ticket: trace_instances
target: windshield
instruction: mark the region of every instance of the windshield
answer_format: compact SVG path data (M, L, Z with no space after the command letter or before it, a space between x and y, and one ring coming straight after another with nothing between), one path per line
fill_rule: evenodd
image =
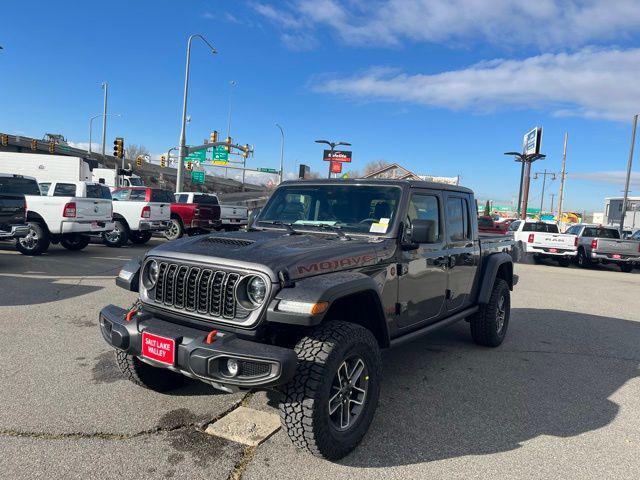
M290 224L299 229L309 227L338 228L347 232L384 234L389 231L394 220L401 195L401 189L393 186L319 185L293 185L282 187L276 190L259 216L258 225L264 226L279 223Z
M130 185L133 186L144 186L144 185L141 178L137 177L130 177L128 180Z
M41 194L38 184L34 179L21 177L22 176L0 176L0 193L5 194L14 194L33 195L40 196Z

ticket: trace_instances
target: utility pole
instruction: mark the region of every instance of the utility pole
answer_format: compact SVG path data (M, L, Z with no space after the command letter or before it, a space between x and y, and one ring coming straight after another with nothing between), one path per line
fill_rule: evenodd
M629 189L630 179L632 167L634 151L636 132L638 118L638 114L633 116L632 135L630 150L627 167L627 173L626 177L624 195L621 216L620 224L619 228L620 238L622 238L622 233L624 228L624 224L627 210L627 206Z
M563 206L564 196L564 190L566 175L566 158L568 139L568 132L565 132L564 139L563 153L562 166L562 170L560 176L560 183L558 199L558 213L557 217L559 222L562 221Z
M534 176L534 179L538 179L539 175L543 177L543 181L541 197L540 214L541 216L543 212L543 210L544 199L546 180L547 175L548 176L552 177L552 180L555 180L556 176L555 173L549 172L545 169L542 173L536 172Z
M550 193L551 201L550 213L553 215L554 201L554 199L556 195L555 193Z
M104 93L104 99L103 114L102 137L102 146L101 151L104 160L105 155L106 141L107 115L108 90L108 83L103 81L102 86ZM117 163L114 168L117 170Z
M284 132L282 126L277 123L274 125L280 130L281 136L280 160L280 183L284 182L283 181L284 158L284 145L285 139Z

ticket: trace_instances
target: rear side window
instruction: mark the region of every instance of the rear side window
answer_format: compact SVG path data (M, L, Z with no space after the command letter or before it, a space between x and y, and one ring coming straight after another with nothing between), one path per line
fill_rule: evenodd
M540 222L526 222L523 227L522 231L527 232L555 233L559 233L557 225L548 223Z
M156 202L171 203L175 201L173 193L167 190L155 189L151 189L151 202Z
M469 229L468 212L465 200L464 199L457 197L447 198L447 216L446 220L448 237L452 241L462 241L469 238Z
M178 203L188 203L189 194L179 194L179 195L175 195L176 200L174 200Z
M7 194L40 195L41 195L38 183L33 179L21 177L0 177L0 193Z
M103 185L97 184L86 184L86 198L103 199L111 199L111 196L109 188Z
M129 200L132 201L146 201L146 190L144 189L131 189L130 192Z
M216 197L209 195L194 195L194 203L210 205L218 205L218 201Z
M517 231L521 222L519 221L513 221L509 226L508 231Z
M112 193L111 196L113 200L121 201L125 201L128 200L129 196L129 191L127 190L117 190Z
M44 183L39 183L39 186L41 195L46 196L48 195L48 192L50 188L51 183L47 182L42 182Z
M76 185L67 183L57 183L53 192L53 196L76 196Z

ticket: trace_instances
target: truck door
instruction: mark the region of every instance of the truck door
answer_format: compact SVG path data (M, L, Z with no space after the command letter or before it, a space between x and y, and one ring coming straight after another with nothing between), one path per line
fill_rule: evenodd
M448 285L446 293L446 303L448 312L466 307L469 302L478 263L479 252L474 234L473 223L471 218L468 197L465 193L447 192L446 197L446 232L448 256Z
M443 255L445 242L443 227L443 206L440 192L420 189L412 191L409 201L406 222L408 231L411 227L411 222L416 219L428 220L434 222L429 243L420 244L417 250L403 251L398 286L398 302L400 311L399 324L400 328L413 328L433 322L441 315L444 308L445 294L447 283L446 259Z

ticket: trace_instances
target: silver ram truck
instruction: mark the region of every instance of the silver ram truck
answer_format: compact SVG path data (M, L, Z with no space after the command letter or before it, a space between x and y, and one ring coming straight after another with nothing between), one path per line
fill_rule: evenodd
M612 263L617 264L622 272L631 272L640 261L640 242L633 240L624 240L620 238L619 231L615 227L611 227L589 224L578 224L569 228L566 233L577 235L578 239L578 249L577 262L579 266L586 268L595 263L600 263L605 264Z

